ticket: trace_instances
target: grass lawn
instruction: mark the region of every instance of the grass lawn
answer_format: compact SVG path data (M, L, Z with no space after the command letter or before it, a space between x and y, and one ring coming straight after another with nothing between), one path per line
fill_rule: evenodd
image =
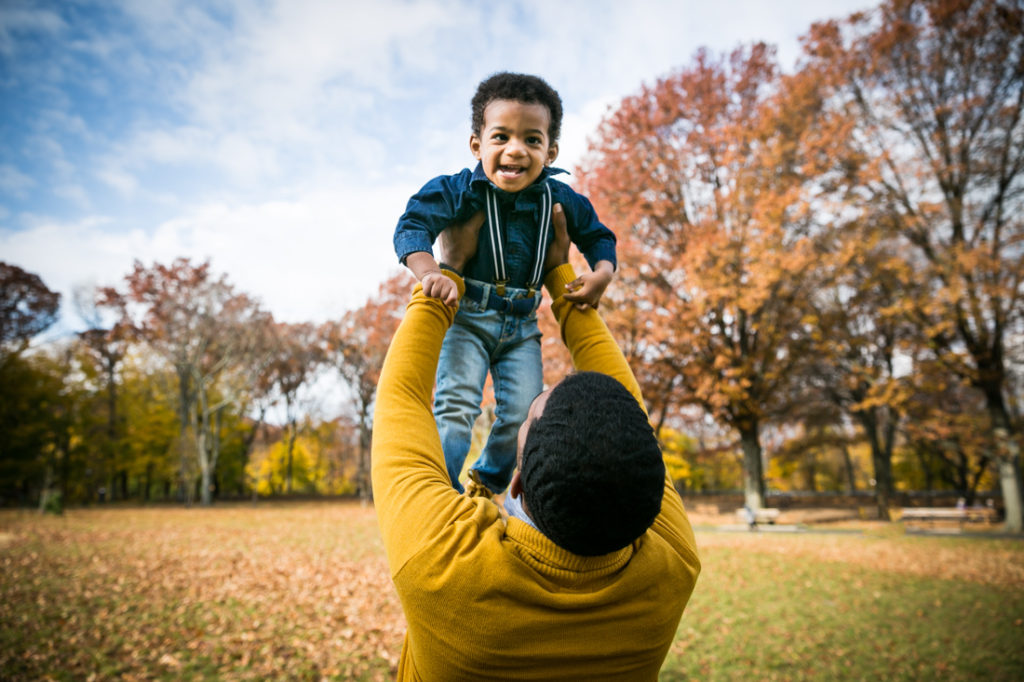
M404 620L387 573L372 506L332 503L221 505L211 509L148 508L72 510L60 518L26 512L0 512L0 680L201 679L246 680L287 679L386 680L393 676L404 633ZM898 526L873 525L856 534L697 532L704 569L661 674L663 680L863 679L1024 680L1024 540L905 536Z

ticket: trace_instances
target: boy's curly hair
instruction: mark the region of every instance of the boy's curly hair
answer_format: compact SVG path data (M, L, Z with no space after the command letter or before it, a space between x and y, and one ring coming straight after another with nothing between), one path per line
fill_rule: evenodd
M646 414L626 388L612 377L594 372L579 372L570 375L552 389L541 415L530 426L523 448L520 469L523 496L530 516L545 535L561 547L579 555L594 556L616 551L630 544L645 532L659 513L665 485L665 468L660 448Z
M558 142L563 113L561 100L557 92L541 78L532 75L507 72L500 72L490 76L479 84L476 92L471 101L472 117L472 131L478 135L482 132L484 121L484 111L489 103L496 100L510 100L530 104L541 104L550 111L550 122L548 134L551 143Z

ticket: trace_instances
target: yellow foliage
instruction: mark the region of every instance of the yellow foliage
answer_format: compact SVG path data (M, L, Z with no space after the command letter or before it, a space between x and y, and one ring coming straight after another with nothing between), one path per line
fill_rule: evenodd
M333 477L330 464L326 456L317 457L312 453L321 451L309 436L301 435L295 439L292 455L292 492L337 495L351 494L355 492L355 485L348 477L335 473ZM265 496L285 493L287 472L287 439L282 439L268 448L256 452L246 468L247 477L253 482L257 493Z
M673 481L683 481L688 487L693 477L693 465L687 457L692 457L696 450L695 442L691 437L669 428L662 428L660 435L663 456L667 470Z

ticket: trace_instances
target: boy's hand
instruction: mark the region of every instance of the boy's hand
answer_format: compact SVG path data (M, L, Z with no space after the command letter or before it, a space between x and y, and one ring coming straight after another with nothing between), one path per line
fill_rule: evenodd
M454 281L439 270L427 273L421 280L424 294L430 297L437 298L450 307L455 307L458 302L458 291L457 286Z
M425 252L413 252L406 257L406 264L420 282L421 282L424 294L430 297L441 299L445 304L453 307L457 304L458 298L457 287L453 281L442 273L431 253Z
M591 307L597 309L604 292L612 279L613 267L609 261L600 261L594 271L582 275L573 281L566 285L565 299L574 303L577 309L585 310Z
M443 230L438 238L439 251L442 263L455 269L460 275L465 266L476 254L480 229L485 220L485 213L481 210L474 214L464 223L450 226Z

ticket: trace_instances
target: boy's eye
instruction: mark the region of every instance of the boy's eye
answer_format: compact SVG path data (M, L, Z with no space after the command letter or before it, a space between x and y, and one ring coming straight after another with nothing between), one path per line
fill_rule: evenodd
M493 135L491 139L495 141L502 142L507 141L508 137L505 133L497 133Z
M527 138L528 144L535 145L542 144L542 139L537 136L531 136Z

